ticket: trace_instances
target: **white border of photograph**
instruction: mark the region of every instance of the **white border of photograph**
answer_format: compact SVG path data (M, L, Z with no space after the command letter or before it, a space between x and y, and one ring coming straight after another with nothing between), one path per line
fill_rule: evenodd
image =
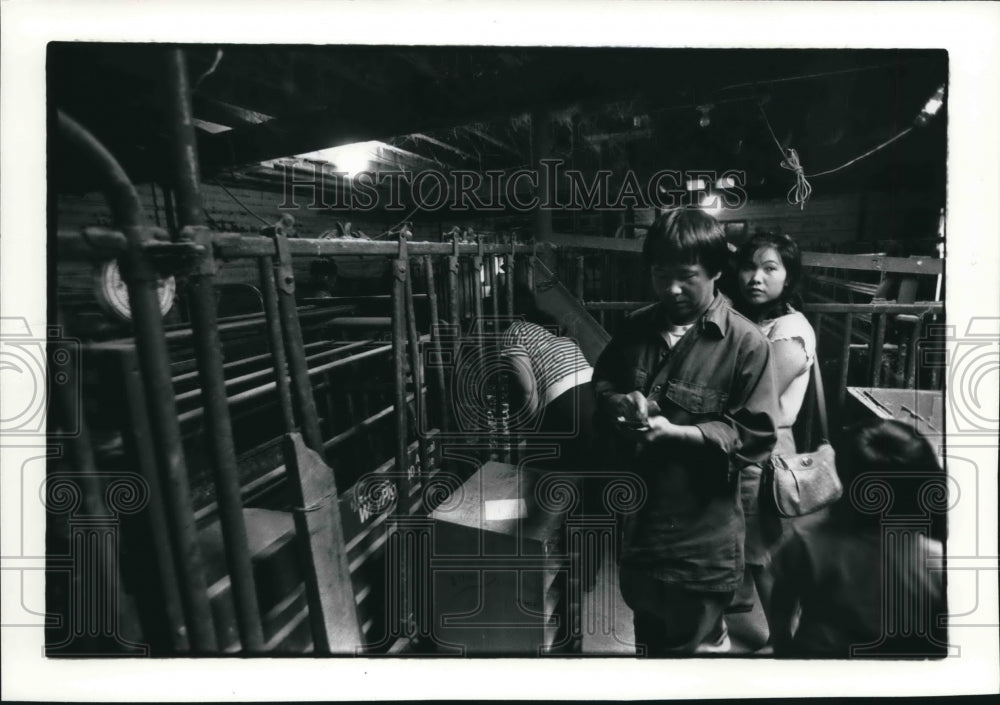
M45 331L46 160L45 45L50 40L299 43L694 46L725 48L946 48L950 57L947 294L947 322L961 336L975 317L998 321L1000 154L998 148L1000 65L1000 5L994 3L618 2L477 3L227 2L219 0L160 2L90 2L13 0L2 3L2 119L0 233L0 315L25 317L34 330ZM1000 675L997 633L997 447L995 436L976 440L982 447L963 450L980 468L980 515L951 516L951 546L979 546L987 555L960 556L975 572L976 580L952 580L951 611L973 610L972 626L951 629L951 640L960 646L962 655L936 662L719 660L643 661L633 659L491 660L381 659L178 659L144 660L44 659L41 627L4 627L2 635L3 699L139 700L478 699L604 699L797 696L899 696L995 692ZM26 555L24 545L43 546L44 525L19 504L16 449L2 448L4 616L21 595L7 587ZM43 596L31 595L30 609L45 609Z

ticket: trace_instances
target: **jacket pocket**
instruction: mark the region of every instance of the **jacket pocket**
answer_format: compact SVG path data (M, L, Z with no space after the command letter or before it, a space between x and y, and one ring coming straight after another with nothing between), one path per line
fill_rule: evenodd
M666 398L689 413L701 415L722 413L725 408L725 404L728 398L728 394L719 390L703 385L676 380L670 380L664 393Z
M632 379L633 389L640 390L644 390L648 376L646 369L642 367L637 366L632 368Z

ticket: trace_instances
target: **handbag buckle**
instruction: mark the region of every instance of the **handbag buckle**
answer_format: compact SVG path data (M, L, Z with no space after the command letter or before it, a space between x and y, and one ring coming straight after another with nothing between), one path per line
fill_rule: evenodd
M807 467L812 465L814 461L812 457L811 456L807 456L802 458L800 462L802 466Z

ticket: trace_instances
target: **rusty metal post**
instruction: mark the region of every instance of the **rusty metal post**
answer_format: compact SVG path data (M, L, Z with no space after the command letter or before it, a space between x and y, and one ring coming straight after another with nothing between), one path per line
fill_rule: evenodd
M528 258L527 281L527 286L529 291L532 296L535 294L535 265L537 261L537 244L533 243L531 253Z
M121 356L121 371L124 382L124 395L129 410L128 431L125 442L150 490L148 508L148 528L154 548L154 560L158 570L157 583L162 591L163 608L173 650L178 653L190 650L184 627L184 613L165 507L156 472L156 461L149 443L153 436L147 411L148 401L142 388L135 348L129 347L123 349Z
M425 254L424 258L426 285L430 310L431 326L430 334L433 349L441 353L440 325L433 257ZM448 415L445 375L443 365L436 364L435 378L440 406L440 423L443 430L447 430L449 424Z
M272 355L278 397L286 432L294 431L295 425L291 391L289 384L286 358L283 344L277 292L275 287L273 258L266 256L257 259L269 342Z
M393 262L392 315L392 351L394 375L394 411L396 430L396 452L397 501L395 513L396 522L405 521L408 511L411 484L408 472L408 431L405 368L406 363L407 313L406 299L407 261L407 246L405 236L400 236L398 256ZM397 579L398 590L387 596L386 607L390 623L388 627L391 636L398 633L397 628L405 635L410 634L410 603L408 596L409 579L406 559L404 555L388 565L388 570L393 571ZM398 618L398 624L392 624L393 618Z
M905 387L909 389L915 389L917 380L917 367L919 359L919 343L925 320L925 314L913 317L913 326L909 343L909 348L906 360L906 372Z
M870 387L878 387L881 379L882 359L886 325L886 319L885 314L872 314L872 321L873 327L870 348L870 366L869 370L870 382Z
M401 237L399 241L399 256L393 262L392 317L392 353L394 368L394 383L395 399L394 412L396 423L396 461L398 473L405 473L408 465L407 441L408 433L406 410L406 381L405 376L407 328L406 285L407 273L407 262L406 239ZM400 511L404 511L405 502L401 501L399 505Z
M425 438L422 427L426 419L426 400L424 392L423 367L421 359L420 340L416 321L415 306L413 298L413 278L409 269L408 255L403 261L407 269L404 284L405 302L409 356L413 389L413 425L418 442L420 465L421 470L428 468L428 458ZM405 231L399 235L401 239L406 237L409 232ZM416 484L417 480L415 475L411 483Z
M274 262L274 273L283 338L291 380L291 390L301 424L303 438L307 446L322 455L323 451L322 435L320 430L317 409L311 386L302 333L294 295L295 285L291 255L283 226L279 224L265 230L273 238L276 248L277 258Z
M535 209L535 239L542 241L549 239L553 231L553 212L549 204L549 196L550 190L554 193L558 185L550 182L549 170L542 168L539 173L539 178L536 193L538 204ZM551 114L542 107L531 111L531 150L536 163L531 166L538 168L540 160L552 158Z
M199 170L185 55L181 48L168 51L168 74L173 135L171 146L182 238L200 245L203 249L188 284L191 319L205 410L206 434L210 446L219 514L242 648L248 651L261 651L264 645L263 630L243 511L239 474L226 394L221 342L218 331L215 291L215 263L210 232L203 226L204 218L200 189Z
M497 289L497 283L499 278L497 272L498 257L491 254L488 259L489 263L487 272L491 303L491 312L494 320L499 319L500 303L500 298Z
M455 352L457 356L461 325L459 286L459 276L460 270L459 247L458 236L455 234L452 241L453 249L452 253L448 258L448 277L450 316L451 322L455 330Z
M187 467L181 450L182 442L157 292L158 278L144 248L154 239L152 233L140 225L141 205L136 191L118 162L90 133L72 119L60 112L57 117L60 135L97 169L104 180L103 188L116 223L126 237L128 247L120 261L128 292L136 343L142 374L146 387L157 459L169 501L178 571L192 648L196 652L215 652L217 648L201 555L191 501Z
M511 253L506 254L504 258L505 278L506 312L508 316L514 316L514 264L515 260L514 255L514 242L512 238L511 247Z
M851 351L851 342L853 330L853 314L847 313L845 317L839 372L839 383L837 403L838 413L842 414L846 400L846 390L849 374Z
M483 331L485 326L483 301L484 267L484 250L483 235L477 235L478 252L473 259L473 300L475 311L475 320L474 331L477 354L481 365L483 361Z

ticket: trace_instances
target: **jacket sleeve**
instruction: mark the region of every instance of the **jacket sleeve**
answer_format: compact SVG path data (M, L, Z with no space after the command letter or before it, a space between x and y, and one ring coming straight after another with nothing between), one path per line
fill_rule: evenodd
M761 336L746 336L740 346L736 363L736 369L723 420L712 420L696 424L702 432L708 444L717 448L732 459L736 467L763 463L769 458L776 441L776 423L778 405L771 352L767 340Z
M592 378L592 386L597 401L598 414L606 420L613 418L616 414L614 405L611 401L611 397L616 394L627 394L635 389L629 387L628 371L621 334L616 334L601 353L594 367Z

